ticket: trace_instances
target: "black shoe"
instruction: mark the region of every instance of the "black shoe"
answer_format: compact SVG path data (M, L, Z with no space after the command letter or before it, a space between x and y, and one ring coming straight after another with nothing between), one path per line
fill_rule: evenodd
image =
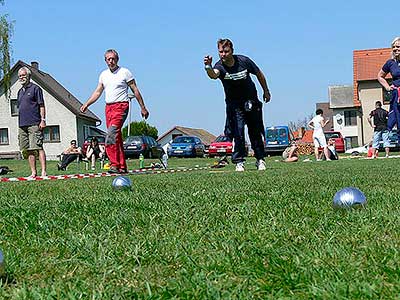
M127 174L128 172L128 170L126 169L119 169L119 173L122 174Z
M121 173L120 172L116 167L112 166L111 166L109 170L106 172L110 173L115 174Z

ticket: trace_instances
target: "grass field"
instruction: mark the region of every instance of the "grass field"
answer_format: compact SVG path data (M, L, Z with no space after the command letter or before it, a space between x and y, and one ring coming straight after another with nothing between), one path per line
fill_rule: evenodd
M400 194L396 184L400 165L400 159L359 160L355 159L344 159L337 161L284 164L269 158L266 172L257 172L252 158L248 160L246 173L235 173L232 165L222 169L152 175L131 175L133 192L114 192L111 185L113 178L6 183L1 183L0 206L0 247L5 254L7 275L3 280L0 289L0 298L8 299L400 299ZM332 200L334 193L345 186L356 186L364 192L368 200L368 208L355 210L332 210ZM210 159L170 159L170 166L204 166L215 161ZM4 162L15 170L10 176L30 175L25 162ZM57 174L54 163L49 166L49 173Z

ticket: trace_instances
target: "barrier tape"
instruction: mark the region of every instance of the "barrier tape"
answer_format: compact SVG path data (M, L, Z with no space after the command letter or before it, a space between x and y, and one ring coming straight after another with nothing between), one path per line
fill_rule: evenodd
M174 173L183 172L205 170L210 168L208 167L197 167L193 168L171 169L154 169L156 168L148 169L139 169L129 170L128 173L123 174L115 173L109 173L107 172L97 173L75 174L57 175L30 177L20 177L0 178L0 182L14 182L37 181L55 180L78 179L94 178L105 177L120 176L129 175L152 174L157 174Z

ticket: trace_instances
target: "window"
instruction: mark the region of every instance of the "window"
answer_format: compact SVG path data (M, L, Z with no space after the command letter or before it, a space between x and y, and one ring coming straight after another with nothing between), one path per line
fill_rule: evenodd
M47 126L44 130L44 142L50 142L48 143L55 142L60 142L60 135L59 126L57 125L55 126Z
M358 138L353 136L354 137L346 137L345 140L345 145L346 149L350 149L353 148L358 147Z
M11 99L10 102L11 116L18 116L18 103L17 99Z
M353 126L357 125L357 115L356 111L352 110L354 111L344 111L345 126Z
M8 128L0 128L0 145L8 145L9 143Z

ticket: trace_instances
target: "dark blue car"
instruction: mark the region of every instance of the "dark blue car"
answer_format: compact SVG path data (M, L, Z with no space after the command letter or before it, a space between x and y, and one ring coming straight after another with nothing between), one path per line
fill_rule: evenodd
M288 126L273 126L271 127L267 127L265 133L265 152L268 153L281 153L290 145L292 138L291 134L290 134Z
M180 136L175 138L168 148L168 156L173 157L203 157L204 155L205 146L198 137L192 136Z

